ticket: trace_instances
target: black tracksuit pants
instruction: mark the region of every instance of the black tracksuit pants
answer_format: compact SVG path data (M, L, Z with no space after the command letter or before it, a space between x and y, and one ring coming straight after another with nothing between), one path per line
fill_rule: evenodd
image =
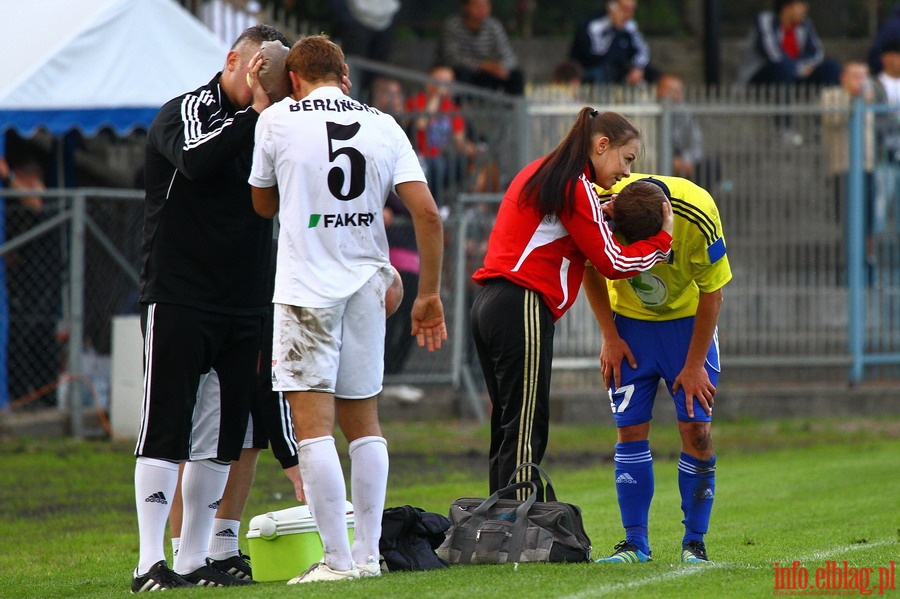
M554 324L551 312L537 293L498 277L489 281L476 297L470 313L470 319L475 345L492 404L490 453L489 458L489 485L491 493L508 485L511 475L520 464L528 462L540 464L546 449L549 430L549 396L553 346ZM534 481L540 491L538 499L543 498L543 486L538 472L528 467L517 475L515 482ZM520 499L524 499L527 490L519 490Z

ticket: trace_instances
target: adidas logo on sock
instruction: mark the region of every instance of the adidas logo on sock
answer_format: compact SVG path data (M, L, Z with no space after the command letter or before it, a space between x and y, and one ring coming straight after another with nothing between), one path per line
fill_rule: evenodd
M707 487L703 492L696 494L695 497L699 499L710 500L714 500L714 495L713 490Z
M168 502L163 492L159 491L159 492L154 493L146 498L144 502L152 502L159 503L167 506Z
M616 484L637 484L637 482L629 473L625 472L620 475L616 478Z
M214 535L217 537L230 538L237 538L237 534L229 528L218 532Z
M218 509L221 500L218 500L208 505L208 508L216 510Z

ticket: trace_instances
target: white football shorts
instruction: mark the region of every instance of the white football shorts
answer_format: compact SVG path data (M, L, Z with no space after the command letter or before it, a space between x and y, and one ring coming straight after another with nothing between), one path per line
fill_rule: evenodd
M385 293L394 278L390 266L377 271L362 287L347 299L332 307L314 308L275 304L275 329L272 359L273 390L285 392L296 391L315 391L331 393L342 399L364 399L376 396L382 391L384 360L385 319Z
M219 434L221 414L220 405L220 380L214 368L208 373L201 376L192 419L192 432L190 448L190 461L216 458L218 451ZM250 414L246 433L242 447L246 449L253 447L253 420Z

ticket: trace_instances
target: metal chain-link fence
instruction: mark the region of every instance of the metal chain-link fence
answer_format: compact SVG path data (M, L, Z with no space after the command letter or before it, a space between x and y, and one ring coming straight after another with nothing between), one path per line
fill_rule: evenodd
M444 300L451 337L447 350L431 354L409 346L402 317L393 316L386 385L450 385L463 390L460 414L479 413L480 378L468 332L468 308L477 290L469 276L480 265L501 191L521 166L555 147L582 106L619 111L634 119L643 128L644 151L634 171L669 174L677 111L689 111L702 131L705 172L701 181L718 202L735 279L726 288L718 335L729 380L812 381L898 380L900 371L900 194L896 189L900 162L889 140L900 128L891 107L827 102L821 93L758 93L737 89L693 89L679 107L659 102L645 89L547 89L519 99L453 86L467 137L478 151L462 154L456 145L437 155L460 165L459 176L432 181L445 218ZM101 404L107 402L113 317L135 312L143 193L129 190L72 189L47 191L40 212L19 206L16 194L4 189L6 235L0 242L6 272L0 338L6 335L6 382L0 391L12 403L44 391L41 402L64 406L59 388L73 382L66 372L90 381ZM555 367L560 370L590 370L596 365L601 336L583 297L557 325ZM413 233L408 217L398 214L391 225L392 246L411 248ZM404 94L416 93L429 78L397 69L381 74L399 80ZM401 123L438 116L403 109L394 115ZM845 148L847 161L833 162L833 148ZM75 400L90 402L80 378ZM415 293L414 277L405 278L407 298ZM566 379L558 376L555 391L565 392Z

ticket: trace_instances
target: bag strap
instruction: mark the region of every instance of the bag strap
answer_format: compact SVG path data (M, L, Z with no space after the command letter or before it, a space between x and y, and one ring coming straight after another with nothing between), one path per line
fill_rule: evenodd
M523 489L530 489L529 495L516 510L517 518L527 514L536 501L537 495L537 487L535 483L531 481L511 484L495 492L477 507L473 511L473 517L477 515L487 515L491 507L493 507L502 496L513 495L516 490Z
M478 534L483 524L488 518L490 510L502 496L513 493L517 490L525 488L530 489L529 495L515 510L516 520L512 527L511 535L508 545L510 554L517 562L521 554L523 547L528 523L527 514L536 501L537 497L537 486L531 481L516 483L500 489L487 498L473 510L466 526L470 534L464 535L458 547L460 554L459 563L467 564L471 562L471 557L474 553L478 539Z
M545 497L546 501L557 501L555 492L552 481L549 476L538 464L527 462L518 466L511 475L508 484L511 485L515 482L516 476L519 472L527 467L534 468L545 481Z

